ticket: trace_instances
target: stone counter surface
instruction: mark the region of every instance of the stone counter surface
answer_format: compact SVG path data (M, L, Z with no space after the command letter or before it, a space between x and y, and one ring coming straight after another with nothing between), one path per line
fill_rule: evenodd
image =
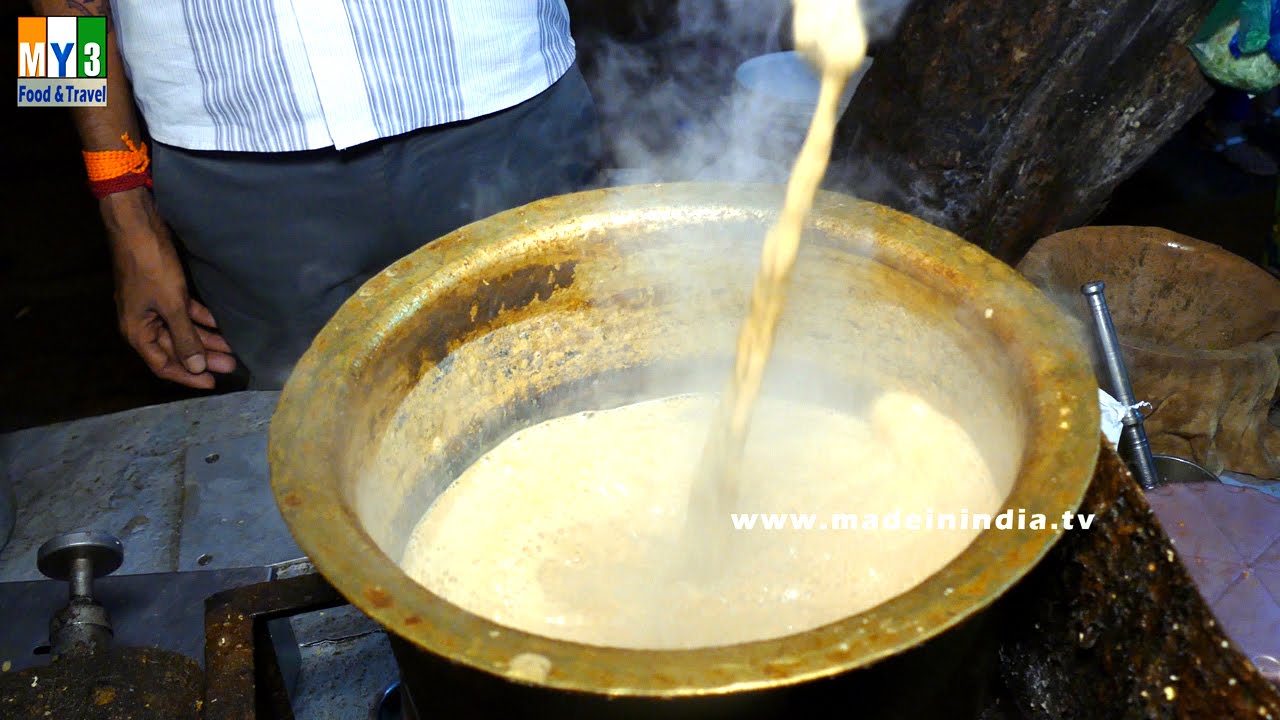
M170 403L0 435L0 469L14 482L19 510L14 536L0 553L0 582L42 579L35 566L39 545L55 534L80 529L104 530L122 539L126 559L117 574L152 573L272 565L301 556L281 520L270 491L266 458L266 430L279 394L275 392L243 392ZM385 632L357 611L346 607L294 617L289 621L299 648L300 673L291 698L297 720L330 720L365 717L371 705L397 673Z
M0 582L42 579L36 568L36 551L42 543L57 533L89 529L109 532L122 540L126 553L120 574L178 571L184 497L184 461L189 448L265 432L278 397L277 392L242 392L171 403L18 431L0 437L0 468L14 485L18 511L13 536L0 553Z

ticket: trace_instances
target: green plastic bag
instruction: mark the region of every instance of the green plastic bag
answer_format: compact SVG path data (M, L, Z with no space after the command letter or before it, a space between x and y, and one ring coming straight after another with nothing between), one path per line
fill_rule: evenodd
M1218 83L1256 94L1267 92L1280 84L1280 68L1264 50L1269 37L1270 0L1222 0L1213 9L1190 45L1190 49L1205 74ZM1241 34L1238 41L1243 56L1237 58L1232 55L1229 45L1231 40L1237 33Z

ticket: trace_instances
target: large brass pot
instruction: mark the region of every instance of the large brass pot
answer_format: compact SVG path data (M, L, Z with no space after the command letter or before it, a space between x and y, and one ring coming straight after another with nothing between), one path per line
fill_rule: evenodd
M822 628L774 640L686 651L638 651L587 646L515 631L464 611L416 584L396 564L411 528L432 501L467 464L515 429L563 413L695 388L720 390L766 226L777 210L781 193L774 187L672 184L600 190L543 200L467 226L414 252L368 282L332 319L293 372L272 422L269 453L274 492L287 523L320 571L355 605L431 659L518 685L587 697L664 698L720 696L802 683L871 664L938 635L992 602L1039 561L1061 532L985 531L956 560L912 590L862 614ZM948 412L968 429L1009 492L1006 506L1056 518L1079 506L1099 453L1096 388L1083 347L1057 309L1012 270L954 235L886 208L829 193L818 198L782 326L772 380L808 387L813 399L856 410L870 388L907 387Z

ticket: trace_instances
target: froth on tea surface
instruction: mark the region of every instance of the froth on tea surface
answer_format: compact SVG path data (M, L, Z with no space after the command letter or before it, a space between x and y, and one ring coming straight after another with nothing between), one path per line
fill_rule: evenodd
M814 529L733 530L718 555L716 571L692 578L678 561L686 555L685 511L705 428L717 402L713 395L682 395L552 419L517 432L473 463L432 505L411 535L401 564L409 575L446 600L501 624L546 636L603 646L654 649L705 647L772 638L807 630L853 615L908 590L945 565L973 541L977 530L822 529L830 513L996 513L1005 497L970 437L954 422L912 394L881 394L865 417L766 397L757 408L739 477L739 505L744 512L817 514Z

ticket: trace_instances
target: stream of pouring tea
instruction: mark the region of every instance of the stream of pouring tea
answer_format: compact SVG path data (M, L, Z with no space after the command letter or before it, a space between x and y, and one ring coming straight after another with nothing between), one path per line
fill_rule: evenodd
M715 414L697 471L688 516L690 534L705 537L708 528L723 526L737 498L737 477L753 409L758 398L765 369L772 347L790 276L798 251L803 227L827 167L844 87L865 58L867 41L858 0L793 0L795 48L819 70L821 81L818 101L807 133L788 182L781 214L765 236L761 265L754 282L749 311L739 335L732 378Z

